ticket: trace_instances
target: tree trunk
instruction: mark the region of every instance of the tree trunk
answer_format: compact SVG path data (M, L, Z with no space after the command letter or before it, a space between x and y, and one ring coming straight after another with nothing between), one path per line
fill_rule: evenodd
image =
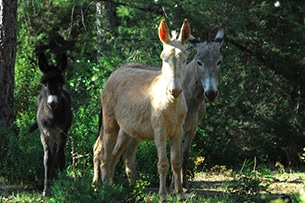
M98 47L97 52L97 59L98 63L102 56L102 53L100 49L102 46L103 48L104 38L102 34L102 24L101 20L102 16L102 12L105 10L104 6L101 2L97 2L96 5L96 20L97 36L97 43Z
M0 124L7 126L11 125L13 121L13 104L14 82L14 69L16 54L16 35L17 13L17 0L0 0Z
M111 30L113 33L117 28L119 26L116 14L116 4L113 3L115 2L97 2L96 5L96 18L97 38L97 48L98 46L97 55L97 60L98 62L103 55L103 53L101 50L102 47L105 52L105 50L109 51L105 47L106 40L105 39L104 30Z

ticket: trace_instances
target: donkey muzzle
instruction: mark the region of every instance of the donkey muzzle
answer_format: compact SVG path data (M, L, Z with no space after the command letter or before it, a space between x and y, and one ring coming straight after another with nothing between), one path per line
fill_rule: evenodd
M175 98L178 98L180 95L182 91L182 89L169 89L169 93Z
M58 103L58 99L56 95L49 95L47 101L47 105L48 105L50 109L55 109L57 107Z
M218 90L210 90L205 92L204 91L204 95L205 97L208 102L214 102L216 99L218 95Z

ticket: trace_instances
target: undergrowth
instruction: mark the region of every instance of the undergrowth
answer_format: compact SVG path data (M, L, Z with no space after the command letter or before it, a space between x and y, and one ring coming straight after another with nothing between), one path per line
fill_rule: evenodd
M159 202L158 192L157 187L153 187L149 181L139 179L135 185L130 185L124 175L116 173L115 184L104 184L100 182L93 188L91 184L92 178L92 171L86 171L75 177L67 172L59 175L58 179L53 181L47 197L42 198L40 190L23 190L9 192L0 190L0 202L60 202L65 203L76 202L122 203L120 202L129 203L155 203ZM271 171L265 170L258 171L246 166L238 172L226 169L226 166L215 166L211 172L206 172L215 174L216 170L220 175L224 174L231 177L232 181L225 181L224 185L217 189L222 191L215 195L208 195L203 192L198 193L198 188L191 188L191 192L187 194L187 199L182 202L188 203L203 202L210 203L216 203L263 202L282 203L289 202L296 203L298 202L305 203L305 193L303 189L297 194L277 196L273 196L268 192L268 188L272 179ZM171 192L167 193L168 202L176 203L180 202L176 195Z

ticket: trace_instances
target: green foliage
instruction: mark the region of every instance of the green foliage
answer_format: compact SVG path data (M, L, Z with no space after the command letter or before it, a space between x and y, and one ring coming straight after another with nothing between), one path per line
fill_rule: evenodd
M130 8L123 6L118 6L117 9L117 13L118 17L124 18L125 17L129 17L131 14L132 10Z
M231 183L231 185L229 185L228 190L236 200L238 202L244 202L252 198L260 192L266 190L265 186L262 186L260 177L257 176L256 172L252 172L254 173L246 174L242 174L235 178Z
M43 153L39 135L30 135L27 131L28 126L24 126L26 127L21 128L22 130L18 136L15 136L13 132L10 131L6 128L1 129L0 138L1 136L1 147L4 146L1 150L1 156L3 156L3 161L0 162L1 171L0 172L0 176L6 177L7 181L13 183L17 183L26 184L30 183L37 186L37 181L43 177L43 166L42 159ZM24 118L27 118L25 113Z
M135 198L135 202L143 202L143 199L146 203L147 201L147 194L145 193L145 189L146 189L150 186L150 182L148 181L143 180L139 179L140 180L137 180L133 190L133 196L137 197Z
M300 158L304 161L305 159L305 148L303 148L303 152Z
M41 184L43 175L42 150L38 130L32 134L27 133L29 127L35 120L37 106L36 101L40 89L39 84L40 72L37 66L37 54L43 50L54 60L61 52L66 52L69 58L68 68L65 72L66 85L72 96L74 118L66 151L68 165L67 174L79 177L74 181L65 176L53 186L54 198L49 201L74 200L88 198L93 201L93 197L99 200L111 193L115 199L128 192L120 185L102 186L98 193L93 194L89 184L92 175L83 173L92 169L92 147L97 136L100 105L100 96L104 85L110 74L124 63L134 61L159 65L161 61L159 57L162 46L158 39L157 28L161 18L166 18L169 28L178 30L184 18L188 18L192 28L192 34L203 42L208 30L213 36L220 25L226 27L226 37L221 50L224 56L222 67L222 80L219 87L220 95L217 102L207 104L207 114L199 126L192 145L191 158L189 163L190 175L194 174L194 168L200 171L216 165L237 168L243 160L256 157L257 161L266 164L280 161L285 166L302 166L297 155L304 147L305 102L304 51L305 38L303 37L305 25L304 17L300 15L305 9L304 4L300 2L279 1L281 6L275 6L273 1L226 1L222 0L208 1L169 1L165 0L151 1L126 1L102 2L102 13L96 16L96 3L91 1L43 0L20 1L18 8L18 45L15 72L15 124L10 128L0 128L0 175L10 182ZM156 148L153 142L144 142L139 146L136 162L141 181L132 190L138 200L148 201L150 197L143 192L147 186L154 187L158 185L157 158ZM260 184L261 177L248 171L240 174L232 184L236 192L241 194L254 193L263 188ZM116 174L118 184L127 179L121 175L124 171L121 162ZM96 19L101 21L100 34L96 28ZM76 195L77 190L83 191L84 197ZM224 201L210 198L212 203ZM100 59L96 55L98 50L101 54ZM127 196L131 202L135 198ZM238 180L244 185L238 186ZM231 202L228 198L223 202Z
M23 202L40 203L43 201L41 197L41 194L35 193L35 191L32 191L32 193L28 192L14 192L7 197L3 194L2 193L0 197L0 201L1 203L4 202L8 203Z
M2 160L0 163L0 168L5 170L1 170L0 172L0 176L2 176L7 177L8 173L6 170L8 170L11 163L10 160L7 159L8 150L8 146L11 142L12 141L10 140L15 138L13 131L11 129L0 124L0 137L1 141L0 146L1 153L0 154L0 160Z
M305 190L304 189L300 191L299 192L297 195L297 199L299 203L304 203L305 201Z
M270 171L267 170L263 168L262 172L257 171L259 170L254 170L250 167L255 163L251 162L245 161L240 172L240 173L233 175L234 179L227 184L227 191L228 191L230 195L230 199L231 199L236 202L256 202L258 198L259 199L266 198L261 196L261 194L265 194L266 193L268 194L269 181L268 177L270 176Z
M157 168L158 157L156 147L154 142L148 141L147 142L143 142L139 145L136 156L136 164L137 170L139 174L139 178L146 181L150 182L151 186L155 187L159 185L159 176Z
M82 175L84 176L73 178L62 173L57 180L53 181L53 184L50 189L51 193L50 198L47 202L106 202L122 202L128 199L128 194L125 193L129 190L124 189L124 185L114 185L116 184L111 185L101 184L103 183L97 185L95 190L91 185L91 176L88 172Z

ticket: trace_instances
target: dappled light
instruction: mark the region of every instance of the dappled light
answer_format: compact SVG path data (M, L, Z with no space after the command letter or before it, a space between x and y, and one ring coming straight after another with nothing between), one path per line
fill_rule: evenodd
M43 150L38 129L31 134L27 131L35 121L37 110L37 97L41 89L39 82L41 75L37 62L38 55L43 52L48 56L50 64L58 61L64 52L67 57L67 67L63 74L65 81L64 87L70 92L73 121L65 147L66 167L52 183L45 198L51 202L144 202L159 202L158 154L154 142L133 142L139 146L129 154L135 153L135 159L130 161L125 154L118 162L113 173L113 184L105 184L99 181L94 189L91 184L94 173L93 147L98 137L101 106L101 98L106 82L118 68L127 63L137 63L161 67L162 63L175 64L180 62L168 60L168 56L161 53L163 46L158 35L158 24L165 18L169 30L175 28L178 34L185 18L191 25L190 39L177 35L184 43L189 56L185 61L189 67L196 67L183 84L199 81L195 89L188 91L174 80L169 89L162 87L154 92L159 92L164 89L175 100L185 93L188 109L192 114L186 121L195 120L192 129L187 129L188 123L183 126L185 132L193 134L182 140L184 162L182 166L183 178L182 182L188 202L267 202L271 200L298 202L305 202L304 184L305 110L305 23L304 18L305 4L301 1L253 1L220 0L208 1L166 1L162 0L148 1L115 0L98 2L83 0L37 0L19 1L11 0L12 4L4 4L3 9L17 4L17 24L9 23L17 33L14 43L14 31L0 38L0 44L9 42L17 48L3 48L0 52L11 65L0 66L0 108L5 110L0 115L0 122L4 116L5 123L0 124L0 202L41 202L44 176ZM171 169L166 176L166 187L170 189L173 173ZM169 201L178 202L177 197L169 190L166 197ZM137 174L125 169L126 162L134 164ZM140 123L144 121L125 115L126 122ZM160 38L167 44L171 38L163 31ZM122 91L121 95L126 93L123 79L118 86ZM50 106L56 107L55 97L49 97ZM173 116L169 116L161 124L171 121L178 122ZM199 60L196 56L202 50L214 50L203 54ZM170 142L166 141L166 156L170 155ZM134 77L131 82L144 81L144 77ZM145 85L128 96L145 91ZM200 109L195 103L204 101L205 107ZM5 18L0 23L12 22L13 18ZM200 79L197 74L206 74L208 79ZM209 67L216 67L218 71L207 71ZM121 150L119 143L113 153ZM114 97L109 98L109 103L115 102ZM135 179L134 184L128 184L130 179ZM128 111L138 108L130 105ZM3 89L2 84L11 84ZM1 9L0 14L8 10ZM127 71L125 75L134 75ZM6 96L9 91L12 95ZM191 76L196 76L194 81Z

